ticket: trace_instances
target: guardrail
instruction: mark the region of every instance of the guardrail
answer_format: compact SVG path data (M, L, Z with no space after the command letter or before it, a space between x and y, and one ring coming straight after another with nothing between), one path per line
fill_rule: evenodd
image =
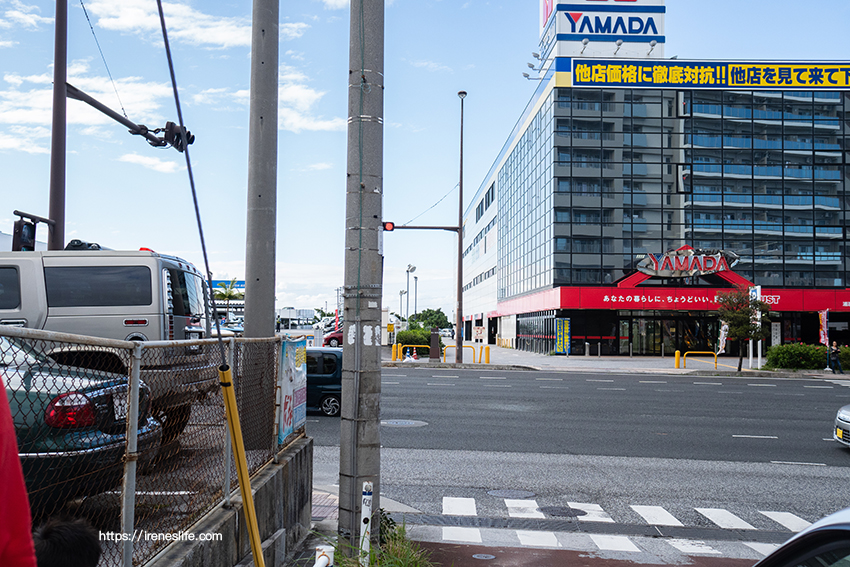
M443 353L443 362L446 362L448 349L453 348L457 348L456 345L449 345L444 348ZM471 345L463 345L462 344L463 348L468 348L472 350L472 358L473 364L475 361L475 347Z
M686 368L687 356L690 354L697 355L695 354L705 355L709 355L714 357L714 361L715 369L717 369L717 354L713 352L705 351L690 351L684 353L683 358L683 368Z

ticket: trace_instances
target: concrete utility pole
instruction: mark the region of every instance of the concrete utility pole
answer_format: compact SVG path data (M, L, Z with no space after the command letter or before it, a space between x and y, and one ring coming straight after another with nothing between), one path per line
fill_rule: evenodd
M253 7L250 97L249 157L247 213L244 337L274 337L275 321L276 204L277 184L278 114L279 0L254 0Z
M349 100L346 208L342 398L340 453L340 491L338 532L341 538L348 538L347 554L360 549L359 538L363 526L360 522L360 508L364 480L373 483L371 536L374 542L379 536L380 452L380 356L383 255L382 244L383 94L384 32L384 0L352 0L350 7Z
M49 227L48 250L62 250L64 246L66 183L66 111L67 107L66 92L67 70L67 0L57 0L56 5L54 58L53 108L52 127L50 183L48 217L55 222Z

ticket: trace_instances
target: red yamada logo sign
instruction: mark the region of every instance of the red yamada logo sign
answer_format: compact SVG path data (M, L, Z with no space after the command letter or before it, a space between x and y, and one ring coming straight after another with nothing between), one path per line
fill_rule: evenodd
M651 276L660 277L682 278L698 275L705 275L725 271L731 271L731 267L739 261L739 256L732 252L714 249L706 250L698 250L689 246L685 246L680 249L662 254L652 254L643 259L637 266L638 271Z

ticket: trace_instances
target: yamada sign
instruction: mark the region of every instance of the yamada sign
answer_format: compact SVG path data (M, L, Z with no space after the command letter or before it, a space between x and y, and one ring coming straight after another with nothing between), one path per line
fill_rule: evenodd
M738 262L739 258L736 253L719 250L698 250L686 246L677 250L661 254L652 254L643 259L637 266L639 272L655 277L678 278L706 275L719 272L728 271Z

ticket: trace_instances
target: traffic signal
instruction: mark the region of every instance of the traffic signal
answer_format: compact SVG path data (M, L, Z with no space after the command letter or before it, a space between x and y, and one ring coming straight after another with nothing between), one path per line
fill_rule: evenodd
M36 227L35 223L22 219L20 219L14 222L13 234L12 251L35 251Z
M164 136L165 141L180 152L182 153L186 147L194 142L195 136L189 131L185 129L185 137L179 125L169 121L165 123Z
M393 231L395 227L395 223L390 221L386 221L382 223L383 229L385 231Z

